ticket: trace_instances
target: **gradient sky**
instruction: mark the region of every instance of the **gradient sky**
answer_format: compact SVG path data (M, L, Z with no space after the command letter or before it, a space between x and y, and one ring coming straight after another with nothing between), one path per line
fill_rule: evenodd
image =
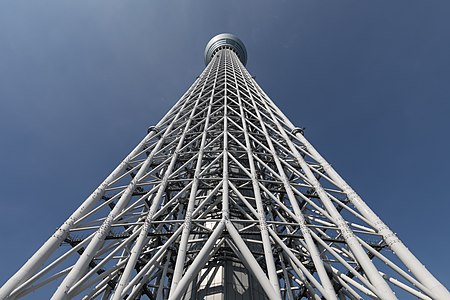
M1 212L0 285L6 281L101 182L146 133L148 127L156 123L184 92L204 68L203 53L205 45L212 36L222 32L232 32L242 39L248 50L248 69L266 92L297 126L306 127L306 137L395 232L443 284L450 288L449 256L450 116L450 1L372 1L310 0L288 1L204 1L92 0L14 1L2 0L0 4L0 206Z

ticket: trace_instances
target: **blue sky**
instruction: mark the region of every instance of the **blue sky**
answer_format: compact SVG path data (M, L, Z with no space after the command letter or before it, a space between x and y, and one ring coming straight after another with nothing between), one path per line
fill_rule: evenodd
M232 32L242 39L248 50L248 69L273 100L297 126L306 127L306 136L363 198L400 237L424 264L449 288L450 282L448 251L450 244L448 218L450 207L449 195L450 143L450 1L343 1L329 0L273 1L125 1L121 0L35 1L0 1L0 120L1 210L0 285L13 274L95 188L146 133L147 127L156 123L184 92L203 69L203 50L210 37L222 32Z

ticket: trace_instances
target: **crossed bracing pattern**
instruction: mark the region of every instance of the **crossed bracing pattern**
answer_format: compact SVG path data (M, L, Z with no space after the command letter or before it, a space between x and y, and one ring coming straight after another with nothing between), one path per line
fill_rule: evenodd
M388 228L320 155L264 93L230 49L222 49L215 57L187 92L156 126L150 128L147 136L27 263L0 291L1 300L25 297L46 286L54 287L53 299L140 299L187 299L224 291L222 287L212 286L221 267L232 265L247 272L248 286L232 287L236 293L252 284L255 291L263 289L254 299L397 299L398 294L421 299L446 299L446 289L436 281Z

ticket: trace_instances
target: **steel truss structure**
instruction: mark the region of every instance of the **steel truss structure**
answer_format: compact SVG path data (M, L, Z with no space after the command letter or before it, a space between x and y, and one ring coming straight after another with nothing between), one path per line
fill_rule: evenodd
M39 288L53 288L53 299L333 299L396 299L402 295L424 299L450 299L448 292L417 259L305 138L301 129L295 127L262 90L245 68L246 52L242 42L232 35L222 34L212 39L206 50L206 68L189 89L156 126L150 127L146 136L104 181L10 280L0 290L0 299L15 299L30 296Z

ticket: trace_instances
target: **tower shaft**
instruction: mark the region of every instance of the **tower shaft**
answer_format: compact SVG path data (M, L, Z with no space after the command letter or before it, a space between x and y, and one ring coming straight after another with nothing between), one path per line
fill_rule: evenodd
M234 36L225 34L212 39L205 52L206 68L189 89L159 123L149 129L148 134L124 160L35 254L0 290L0 299L26 298L50 292L52 299L332 299L393 299L415 297L422 299L448 299L448 292L417 259L305 138L301 129L295 127L263 91L245 68L247 54L243 43Z

